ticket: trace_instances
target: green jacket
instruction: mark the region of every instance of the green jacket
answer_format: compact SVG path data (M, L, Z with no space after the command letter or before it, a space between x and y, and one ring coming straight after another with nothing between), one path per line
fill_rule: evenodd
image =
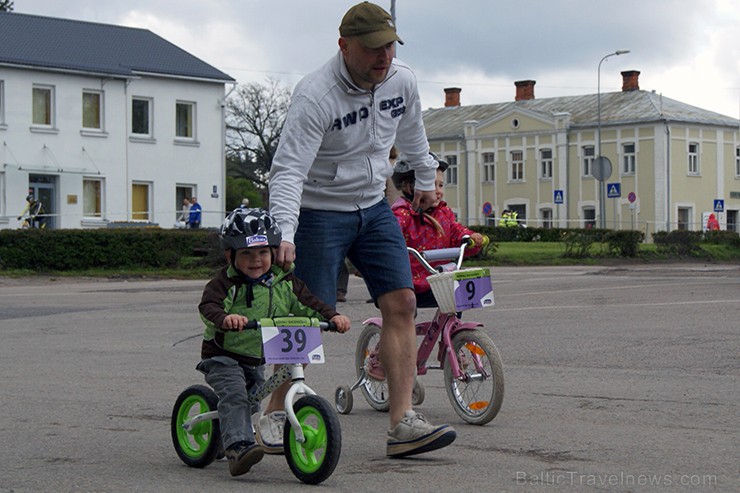
M274 265L271 270L271 276L267 280L256 283L251 282L239 274L231 265L221 270L217 276L206 285L199 308L201 317L206 326L201 351L202 359L223 355L231 357L241 363L254 366L264 364L261 334L260 330L226 331L220 329L227 314L237 314L244 315L250 320L283 316L295 316L316 317L327 321L338 313L310 292L304 282L293 276L293 267L287 272Z

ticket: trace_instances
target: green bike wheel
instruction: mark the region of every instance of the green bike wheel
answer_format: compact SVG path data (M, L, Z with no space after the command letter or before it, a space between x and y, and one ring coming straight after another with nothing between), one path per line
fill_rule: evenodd
M299 443L296 439L295 431L289 420L286 420L284 432L284 446L285 456L290 468L296 477L301 481L308 484L319 484L328 478L333 472L339 460L341 449L341 431L338 418L332 406L324 399L318 396L313 395L301 397L294 405L294 411L306 439L304 443Z
M201 385L194 385L187 388L179 395L173 408L171 420L171 435L174 447L180 459L188 466L198 468L206 467L216 459L220 444L220 432L218 420L211 420L198 423L190 430L186 430L182 425L195 416L217 409L218 399L214 391L208 387Z

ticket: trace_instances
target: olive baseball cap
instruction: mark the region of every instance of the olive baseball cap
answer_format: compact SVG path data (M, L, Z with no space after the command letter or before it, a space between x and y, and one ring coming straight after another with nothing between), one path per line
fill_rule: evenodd
M365 1L354 6L346 12L339 28L340 35L343 37L358 37L360 41L365 47L373 49L381 47L391 42L396 41L403 45L401 38L397 35L396 28L391 16L382 8L372 3Z

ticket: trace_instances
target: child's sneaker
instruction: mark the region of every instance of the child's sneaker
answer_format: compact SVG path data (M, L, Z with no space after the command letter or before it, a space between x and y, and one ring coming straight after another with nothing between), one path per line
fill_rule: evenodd
M262 413L259 419L256 436L257 441L263 448L265 453L272 454L284 454L283 436L284 426L286 418L286 411L275 411L268 414Z
M388 431L387 446L387 455L391 457L403 457L427 452L447 446L456 439L456 431L449 425L434 426L420 414L409 409L394 429Z
M377 351L372 351L369 356L366 362L365 369L367 375L374 380L382 381L386 379L386 374L384 369L380 361Z
M232 476L238 476L249 472L252 466L261 461L265 453L258 444L244 441L240 441L233 444L225 450L225 456L228 460L229 464L229 471Z

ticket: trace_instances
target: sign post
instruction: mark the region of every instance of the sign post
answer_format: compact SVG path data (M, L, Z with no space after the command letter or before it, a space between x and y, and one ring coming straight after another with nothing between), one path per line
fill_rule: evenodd
M629 192L628 195L628 201L630 202L631 218L631 227L630 229L634 230L635 212L635 202L637 197L636 196L635 192Z
M553 195L554 195L553 200L556 205L562 205L564 202L564 195L563 190L559 190L555 189ZM560 209L560 207L556 207L557 214L556 215L556 220L559 227L560 225L559 221L560 213L559 215Z
M613 217L614 215L614 229L622 229L617 227L617 209L619 202L617 199L621 197L621 183L609 183L607 186L607 197L615 199L614 210Z

